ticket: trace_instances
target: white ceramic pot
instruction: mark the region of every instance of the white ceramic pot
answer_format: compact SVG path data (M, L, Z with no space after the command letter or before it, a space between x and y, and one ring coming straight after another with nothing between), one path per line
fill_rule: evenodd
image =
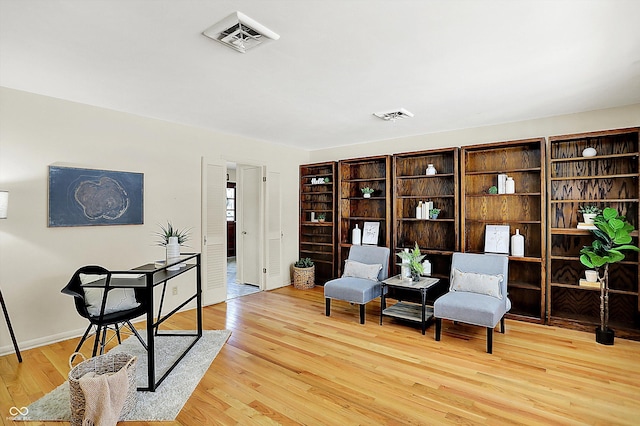
M585 277L588 282L597 282L598 280L598 276L597 271L593 270L586 270L585 273Z
M178 237L169 237L169 241L166 246L166 257L167 265L171 263L178 261L180 257L180 246L178 242ZM167 268L167 270L171 271L175 271L180 269L180 264L176 264Z
M366 193L362 195L364 196L362 197L367 198L371 198L371 194L370 193Z
M594 220L597 215L598 214L589 214L583 213L583 219L585 224L590 225L594 224Z

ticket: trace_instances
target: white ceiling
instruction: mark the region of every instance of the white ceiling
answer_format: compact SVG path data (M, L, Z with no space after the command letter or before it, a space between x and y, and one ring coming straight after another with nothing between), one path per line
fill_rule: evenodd
M311 150L463 128L467 128L640 103L640 0L259 0L233 1L189 0L0 0L0 85L39 94ZM200 35L202 31L237 9L279 34L280 39L242 54ZM371 113L406 108L416 117L391 123L378 119Z

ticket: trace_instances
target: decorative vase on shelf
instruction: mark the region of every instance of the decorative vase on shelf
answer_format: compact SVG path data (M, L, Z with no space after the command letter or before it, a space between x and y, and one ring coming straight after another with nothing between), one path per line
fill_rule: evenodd
M428 164L428 166L426 170L426 175L436 175L437 171L434 166L433 164Z
M524 236L519 233L519 229L516 229L516 233L511 238L511 256L524 257Z
M431 264L429 260L427 259L425 259L422 263L423 269L423 271L422 275L425 276L431 276Z
M355 245L361 245L361 228L360 230L357 223L352 231L352 244Z
M505 185L505 193L508 194L514 194L515 192L515 183L512 177L507 177Z
M168 265L178 261L180 257L180 245L178 241L178 237L169 237L166 246L166 264ZM180 269L180 264L176 262L176 264L168 267L167 270L171 271L175 271Z
M369 193L364 193L363 196L365 198L371 198L371 194Z

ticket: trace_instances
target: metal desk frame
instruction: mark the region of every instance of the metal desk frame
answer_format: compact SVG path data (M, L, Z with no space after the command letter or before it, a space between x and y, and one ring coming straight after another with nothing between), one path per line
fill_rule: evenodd
M153 263L143 265L133 269L124 271L110 271L112 276L109 288L145 288L147 309L146 314L147 354L148 366L148 387L138 387L138 391L149 391L154 392L157 388L202 336L202 294L201 271L201 253L188 253L181 255L178 261L158 268ZM192 342L160 378L156 380L155 361L155 337L190 336L194 337ZM194 269L196 273L196 292L167 314L163 315L161 313L167 282L172 279ZM196 315L197 329L195 334L160 332L158 327L165 321L189 303L196 299ZM158 313L158 318L154 322L154 288L160 285L163 287ZM104 287L105 279L84 285L88 287ZM186 263L186 266L174 271L169 271L168 268L181 263ZM134 277L130 278L121 277L129 274ZM143 274L141 278L136 277Z

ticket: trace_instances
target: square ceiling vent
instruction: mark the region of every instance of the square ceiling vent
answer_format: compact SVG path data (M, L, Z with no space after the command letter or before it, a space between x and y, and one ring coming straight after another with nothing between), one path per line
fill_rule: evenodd
M202 34L231 48L239 52L244 53L249 49L273 40L278 40L280 36L263 25L240 12L234 12L219 22L206 29Z

